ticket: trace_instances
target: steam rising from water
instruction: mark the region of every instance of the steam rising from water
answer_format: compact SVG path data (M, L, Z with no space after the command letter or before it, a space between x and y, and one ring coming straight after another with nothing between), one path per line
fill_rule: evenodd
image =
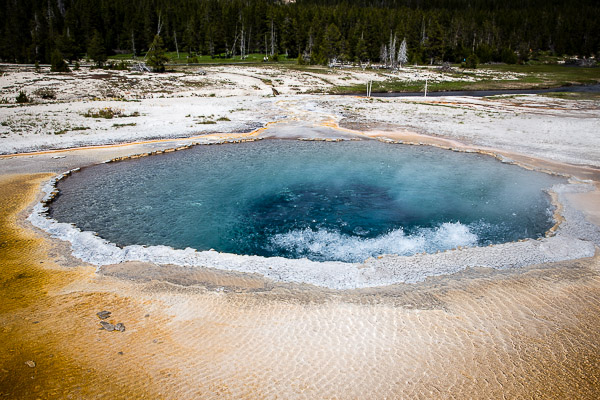
M447 250L463 246L475 246L478 241L477 235L470 230L468 226L458 223L445 223L437 228L419 228L415 234L406 235L402 227L383 235L373 238L365 238L343 234L337 231L330 231L326 229L309 229L295 230L282 234L276 234L270 239L273 251L283 251L314 260L341 260L351 262L360 262L374 255L388 254L409 255L422 252L434 252L438 250Z
M75 223L82 230L96 232L102 237L121 246L138 245L165 245L177 249L215 250L227 253L355 262L383 254L406 255L540 237L552 224L549 199L542 189L557 183L560 179L502 163L481 155L455 153L431 148L391 145L372 141L331 143L287 141L265 141L223 146L198 146L190 150L122 162L89 167L59 183L60 195L51 208L51 216L61 222Z

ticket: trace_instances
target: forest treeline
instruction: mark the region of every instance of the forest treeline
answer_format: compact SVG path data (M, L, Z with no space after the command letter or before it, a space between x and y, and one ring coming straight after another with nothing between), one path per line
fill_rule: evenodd
M384 0L374 1L306 0L286 1L260 0L0 0L0 60L7 62L31 63L35 62L48 63L57 48L66 59L75 60L88 54L91 45L105 50L108 54L125 53L144 55L158 32L167 50L217 57L231 57L250 53L281 54L310 63L325 63L333 58L343 61L378 61L389 53L393 40L400 44L405 38L409 63L458 62L475 53L481 62L496 61L513 62L526 59L533 51L546 51L559 55L600 56L600 3L595 0Z

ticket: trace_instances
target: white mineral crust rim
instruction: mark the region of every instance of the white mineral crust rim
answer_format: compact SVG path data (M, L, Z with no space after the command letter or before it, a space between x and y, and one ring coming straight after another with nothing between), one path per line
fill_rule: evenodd
M600 228L586 220L581 212L570 205L565 195L569 193L580 193L594 190L594 186L588 182L574 180L566 184L559 184L552 187L563 207L561 214L564 218L554 236L480 247L472 247L445 251L437 254L420 254L409 256L386 255L376 258L370 258L362 263L349 263L332 261L320 262L302 259L240 255L211 251L200 251L190 248L179 250L166 246L150 246L132 245L121 248L89 231L83 231L71 224L59 222L47 216L48 209L46 205L57 194L56 183L79 168L54 177L42 187L45 195L41 202L35 205L28 219L33 225L47 232L54 238L70 242L74 256L97 267L131 261L138 261L159 264L169 264L191 268L198 267L216 268L221 270L260 274L274 281L310 284L323 287L342 290L382 286L400 283L414 283L422 281L429 277L456 273L469 267L488 267L496 269L516 268L537 264L569 260L594 256L596 245L600 246Z

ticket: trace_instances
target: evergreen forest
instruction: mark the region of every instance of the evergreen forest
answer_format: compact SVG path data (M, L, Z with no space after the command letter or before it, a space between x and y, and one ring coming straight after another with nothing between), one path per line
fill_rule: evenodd
M282 54L306 63L323 64L333 59L345 62L382 62L393 49L405 40L407 62L423 64L462 61L475 54L480 62L524 62L533 52L544 52L561 56L600 57L600 2L593 0L292 0L285 1L263 0L0 0L0 60L4 62L29 63L49 63L58 50L65 60L71 61L99 53L100 57L117 54L145 55L158 35L165 50L182 52L188 57L199 55L221 58L242 57L251 53L259 53L275 59Z

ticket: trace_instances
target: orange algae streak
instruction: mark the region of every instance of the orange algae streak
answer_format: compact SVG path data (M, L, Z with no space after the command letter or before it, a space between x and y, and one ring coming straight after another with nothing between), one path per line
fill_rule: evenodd
M49 178L50 174L0 176L0 398L22 399L53 398L92 398L104 393L110 393L118 398L127 398L133 394L121 380L113 381L95 366L76 362L67 351L85 352L85 348L78 339L88 334L82 327L81 313L74 312L79 295L58 295L60 291L73 282L89 276L91 268L75 268L68 270L60 267L50 254L53 250L45 239L31 231L20 226L26 207L36 199L40 183ZM85 315L95 309L95 304L87 304ZM144 392L143 387L133 396L137 398Z
M508 273L471 271L427 283L344 292L325 291L309 287L271 286L257 279L220 277L214 282L217 287L234 285L225 291L205 291L211 271L198 272L189 283L176 269L166 278L161 266L154 266L152 283L130 283L97 274L64 255L69 251L24 226L25 209L37 198L39 185L49 174L0 177L0 398L30 399L41 398L343 398L600 398L600 313L600 256ZM125 322L127 330L121 333L101 331L95 313L104 309L112 311L111 323ZM134 280L146 266L129 264L111 267L114 274Z

